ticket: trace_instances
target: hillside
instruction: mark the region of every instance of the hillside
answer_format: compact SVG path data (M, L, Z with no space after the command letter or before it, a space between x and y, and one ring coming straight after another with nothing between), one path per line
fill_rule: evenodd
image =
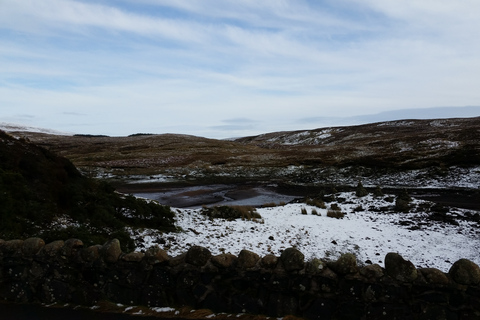
M123 240L126 247L132 249L133 241L125 228L156 225L159 229L173 230L173 214L168 207L164 207L129 196L124 196L115 192L113 187L106 183L83 176L70 161L44 148L39 147L22 139L17 139L0 130L0 221L0 239L26 238L34 236L41 237L48 241L60 239L80 238L88 244L102 243L113 236Z
M480 175L480 117L472 118L428 120L411 120L393 121L356 126L327 128L288 132L278 132L226 141L184 135L164 134L159 135L139 134L126 137L115 137L82 135L68 136L29 132L12 132L15 136L24 137L69 159L85 173L110 179L120 187L134 189L133 183L141 183L143 189L147 182L150 186L170 184L193 184L202 185L214 183L277 183L295 186L355 186L360 179L366 186L438 188L478 188Z

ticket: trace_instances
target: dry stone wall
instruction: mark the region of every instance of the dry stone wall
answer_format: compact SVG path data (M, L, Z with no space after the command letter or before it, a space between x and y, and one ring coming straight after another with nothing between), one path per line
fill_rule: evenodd
M87 247L78 239L61 240L46 244L39 237L25 240L0 241L0 300L13 302L68 303L83 305L93 305L102 300L134 305L204 308L217 312L262 314L275 317L290 315L313 319L480 319L480 268L471 261L462 259L454 263L447 274L432 268L419 269L396 253L389 253L385 258L385 269L375 264L359 267L354 255L344 254L337 261L331 262L315 259L306 262L302 253L293 248L286 249L279 257L272 255L261 257L252 252L244 250L237 255L225 254L213 256L207 248L195 246L182 255L171 257L163 250L155 246L144 253L122 253L118 239L114 239L102 245Z

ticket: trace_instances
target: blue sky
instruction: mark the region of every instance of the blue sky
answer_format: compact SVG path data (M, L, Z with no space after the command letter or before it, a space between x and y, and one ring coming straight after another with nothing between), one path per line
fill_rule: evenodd
M382 114L406 118L410 114L434 118L438 107L449 107L451 116L480 116L480 2L476 0L332 0L316 1L294 0L187 0L181 1L159 0L76 1L68 0L0 0L0 122L16 123L78 133L125 135L139 132L191 134L215 138L242 136L275 131L304 129L369 121L367 116Z

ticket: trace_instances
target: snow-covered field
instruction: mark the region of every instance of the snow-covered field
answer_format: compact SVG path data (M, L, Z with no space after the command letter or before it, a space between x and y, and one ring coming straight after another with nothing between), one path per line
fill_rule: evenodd
M168 251L169 255L174 256L186 252L190 246L199 245L208 248L213 254L230 253L237 255L242 249L250 250L262 256L272 253L278 256L286 248L295 247L304 253L306 260L314 258L333 260L339 257L341 253L349 252L356 254L359 264L376 263L383 266L385 255L389 252L398 252L406 259L410 260L418 267L434 267L447 272L453 263L461 258L467 258L480 265L480 232L479 223L465 218L469 212L474 215L480 213L469 210L451 208L447 215L449 222L434 221L428 218L431 213L421 209L432 205L425 201L413 200L414 212L406 213L393 212L394 203L386 201L387 196L377 198L372 195L360 198L356 197L354 192L336 194L341 210L347 215L342 219L327 217L327 209L322 209L299 203L294 203L271 208L258 208L257 212L263 217L258 221L211 219L201 214L201 209L174 209L177 214L177 224L184 231L173 234L161 234L152 229L143 230L135 235L139 246L147 248L156 244ZM301 213L302 207L308 211L306 215ZM316 210L319 215L312 214L312 209ZM379 208L384 208L385 212L380 212Z

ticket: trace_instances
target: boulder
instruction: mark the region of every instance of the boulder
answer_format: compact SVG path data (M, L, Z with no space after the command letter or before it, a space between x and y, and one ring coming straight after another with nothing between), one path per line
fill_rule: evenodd
M240 268L244 268L246 269L255 267L257 263L260 258L258 254L255 253L248 250L241 250L238 256L237 262L237 266Z
M387 274L394 279L404 282L412 282L416 279L418 275L417 270L414 265L410 261L406 260L401 256L397 253L388 253L385 258L385 269Z
M103 247L100 245L94 245L87 248L82 249L81 252L81 257L84 261L88 262L92 262L100 258L100 249Z
M3 252L4 253L8 255L14 255L21 254L22 252L23 245L24 241L22 240L20 240L16 239L18 240L13 240L5 241L1 248Z
M31 256L37 254L45 245L45 243L43 239L37 238L27 238L23 243L22 252L27 256Z
M206 248L199 246L192 246L187 252L185 259L185 262L199 267L204 266L211 257L211 252Z
M446 274L439 270L435 268L421 268L419 270L421 274L425 280L428 284L439 285L446 285L450 282Z
M339 274L345 275L346 274L353 274L358 272L357 261L357 260L355 255L350 253L345 253L340 256L338 260L327 265L333 270L333 271Z
M264 256L261 261L261 265L265 268L269 269L273 269L277 266L278 260L278 259L275 255L271 254L267 254L269 255Z
M216 267L223 268L228 268L233 265L233 264L237 259L238 258L234 255L229 253L225 253L213 257L212 256L211 261Z
M117 262L122 252L119 239L113 239L111 240L106 242L102 247L100 251L100 253L105 262L109 263L113 263Z
M303 270L305 264L304 261L304 255L298 249L294 248L286 248L282 253L280 257L281 262L282 261L284 268L287 272Z
M73 238L65 241L64 245L62 249L62 254L67 257L75 256L77 252L84 247L84 245L82 241L78 239Z
M164 250L157 246L151 246L145 253L145 257L148 261L148 262L152 264L157 263L161 263L169 260L170 258L165 250Z
M360 269L360 274L364 277L370 280L375 280L379 279L384 276L384 271L382 267L380 265L376 264L371 264L373 265L368 265Z
M39 254L41 254L52 257L54 256L62 249L64 245L64 241L62 240L58 240L47 244L40 250Z
M144 258L145 254L141 252L132 252L121 256L120 260L127 262L140 262Z
M465 285L476 285L480 284L480 269L478 265L471 261L467 259L460 259L452 265L449 271L449 274L455 282Z

